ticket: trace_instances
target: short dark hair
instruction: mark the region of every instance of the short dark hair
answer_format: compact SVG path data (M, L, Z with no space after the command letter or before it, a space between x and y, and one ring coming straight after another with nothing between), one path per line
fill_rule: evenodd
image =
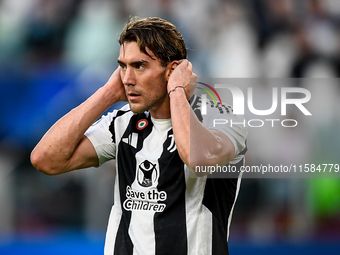
M137 42L138 45L141 51L151 57L146 51L146 47L151 50L154 54L160 61L161 65L164 67L169 63L173 61L187 58L187 52L185 44L183 38L181 34L173 24L165 20L158 17L153 17L142 19L137 18L139 17L132 17L129 21L124 28L120 36L118 41L121 46L125 42Z

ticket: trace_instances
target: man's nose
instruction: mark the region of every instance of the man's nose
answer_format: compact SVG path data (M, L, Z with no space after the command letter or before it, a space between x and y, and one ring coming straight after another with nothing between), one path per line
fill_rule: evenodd
M135 74L133 68L127 67L124 73L123 82L124 85L135 85Z

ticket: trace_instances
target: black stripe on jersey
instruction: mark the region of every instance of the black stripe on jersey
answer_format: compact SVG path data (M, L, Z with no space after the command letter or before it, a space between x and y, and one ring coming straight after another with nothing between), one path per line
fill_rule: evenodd
M205 189L203 201L203 205L207 207L213 216L213 220L212 255L222 255L229 254L228 247L227 238L229 229L228 228L228 220L233 206L235 201L236 195L238 178L228 178L229 174L226 176L224 172L220 176L218 172L208 176ZM243 158L240 162L234 165L238 170L245 163ZM238 177L240 173L239 172L232 175Z
M142 149L144 139L149 136L152 130L153 124L151 121L151 116L147 117L145 113L141 114L136 114L132 116L128 125L121 139L128 138L133 132L138 133L137 148L135 148L129 144L122 141L120 141L119 145L117 158L118 166L118 172L120 195L120 201L126 201L126 189L127 185L131 186L135 179L136 171L136 159L135 157L136 153ZM128 231L131 219L131 211L126 211L122 206L122 215L117 234L115 243L114 252L115 255L132 255L133 251L133 244L128 233ZM137 122L142 119L148 119L148 125L144 129L140 130L137 129Z
M203 118L201 112L201 107L200 109L201 103L201 98L195 95L191 98L192 102L191 107L193 110L196 116L200 122L203 122Z
M172 129L167 133L168 138L163 145L163 152L159 160L160 175L157 188L160 191L164 191L167 193L166 208L162 213L156 213L154 217L154 227L156 243L156 255L174 254L179 255L187 255L187 235L186 224L185 201L185 189L186 191L184 168L184 164L179 155L177 150L171 153L167 149L170 145L172 138L169 136L174 134Z
M114 253L112 254L117 255L132 255L133 253L133 246L132 242L128 233L128 224L126 228L126 226L124 226L124 222L121 220L117 233L115 242ZM131 212L130 214L130 219L131 217Z
M195 109L194 112L196 116L201 123L203 122L203 119L200 109Z
M213 224L212 229L213 227L212 242L212 255L229 255L229 253L228 242L227 242L225 234L224 235L222 227L218 220L216 220L213 216Z
M199 100L200 102L200 97L196 96L198 95L193 95L190 99L191 108L194 109L198 108L199 106L200 108Z
M116 143L115 138L115 131L114 126L116 118L117 118L128 112L132 111L130 110L125 111L121 110L118 110L116 116L113 118L109 127L109 131L111 132L112 136L112 142L115 143Z
M227 239L228 233L228 220L233 204L234 204L237 186L238 178L228 179L212 179L208 178L206 184L204 196L203 201L203 205L207 207L212 214L213 222L212 251L212 255L222 255L229 254L228 247Z

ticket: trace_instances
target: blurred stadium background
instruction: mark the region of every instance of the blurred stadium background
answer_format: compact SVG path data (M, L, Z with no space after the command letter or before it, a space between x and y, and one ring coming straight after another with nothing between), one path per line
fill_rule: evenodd
M117 37L130 16L160 16L174 23L182 33L189 48L189 58L198 77L248 78L337 78L340 74L340 1L334 0L121 0L114 1L93 0L0 0L0 242L0 255L15 254L102 254L107 220L113 199L113 164L107 164L97 169L88 169L57 176L46 176L34 169L29 162L29 153L45 132L58 118L83 101L106 82L115 68L119 50ZM231 226L230 249L232 254L340 254L340 179L244 179ZM336 107L333 113L326 114L317 126L310 127L309 136L282 136L277 148L267 146L264 137L256 137L249 151L247 164L254 164L276 152L289 160L290 155L301 155L302 150L321 161L327 160L331 163L339 163L339 115ZM327 87L314 87L314 93L321 96L318 103L335 105L340 95L340 85L337 80ZM311 138L318 147L304 151L311 144ZM283 147L281 140L289 141Z

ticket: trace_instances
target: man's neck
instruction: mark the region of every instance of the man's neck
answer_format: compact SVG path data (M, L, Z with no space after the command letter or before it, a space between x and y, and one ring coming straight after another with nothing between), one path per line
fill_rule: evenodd
M167 94L165 98L162 102L157 108L158 109L149 109L149 111L151 115L154 119L167 119L171 118L170 107L170 100Z

